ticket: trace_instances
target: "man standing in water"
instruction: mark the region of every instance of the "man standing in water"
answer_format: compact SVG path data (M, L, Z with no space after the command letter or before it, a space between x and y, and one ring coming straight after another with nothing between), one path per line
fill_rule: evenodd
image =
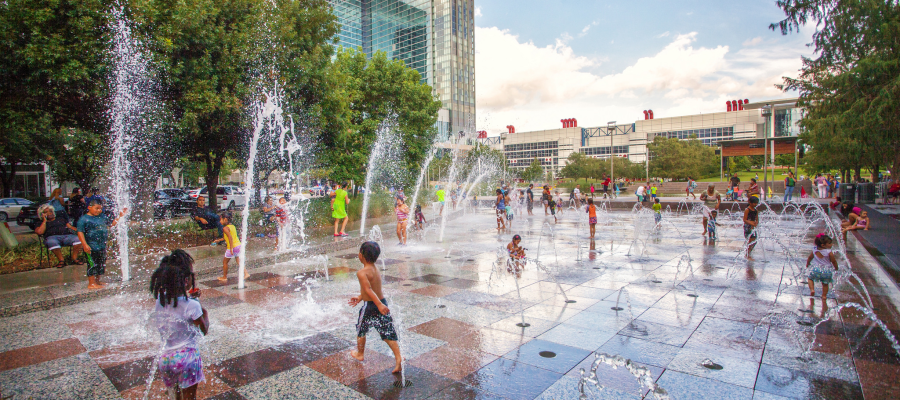
M335 218L334 229L335 227L334 237L350 236L344 232L349 218L346 211L346 205L349 204L349 200L348 193L342 188L348 185L345 183L336 183L334 192L331 199L332 217ZM338 232L338 227L342 218L343 222Z
M527 209L528 215L533 215L533 196L534 198L533 191L533 182L531 185L530 183L526 192Z

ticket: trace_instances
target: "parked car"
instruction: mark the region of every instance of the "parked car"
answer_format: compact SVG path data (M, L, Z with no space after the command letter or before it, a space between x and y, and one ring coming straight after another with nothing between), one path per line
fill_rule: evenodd
M237 186L227 185L217 186L216 193L218 206L220 210L242 208L247 204L247 196L244 194L243 189ZM204 197L209 198L208 190L206 185L199 190L198 197Z
M154 192L153 197L154 218L172 218L177 215L189 214L196 205L196 199L192 198L184 191L180 189L162 189Z
M310 196L325 196L326 194L326 189L322 186L315 186L309 188L309 192Z
M2 198L0 201L0 223L10 220L15 220L18 216L22 208L33 204L35 202L22 198Z

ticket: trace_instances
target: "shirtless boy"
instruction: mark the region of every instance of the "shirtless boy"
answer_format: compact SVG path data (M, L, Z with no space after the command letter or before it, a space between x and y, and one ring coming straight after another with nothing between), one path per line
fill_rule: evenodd
M365 266L356 273L360 286L361 294L350 299L349 304L354 307L360 303L363 303L356 326L357 330L357 349L351 351L351 356L363 362L367 334L370 328L374 328L385 342L391 349L395 357L397 367L391 372L396 373L401 372L401 357L398 342L398 338L389 309L382 293L382 281L375 264L380 254L380 246L375 242L370 241L362 244L358 254L359 261Z

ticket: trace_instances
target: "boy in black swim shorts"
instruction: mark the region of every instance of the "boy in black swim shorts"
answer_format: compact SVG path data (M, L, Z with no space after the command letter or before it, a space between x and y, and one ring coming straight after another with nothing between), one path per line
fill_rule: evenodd
M358 258L364 267L356 273L360 284L361 294L350 299L349 304L353 306L363 303L356 326L357 330L357 349L352 351L350 355L360 361L364 360L366 336L370 328L374 328L385 342L391 349L395 357L397 367L391 372L396 373L401 372L401 357L398 342L398 338L389 309L382 293L382 283L380 275L374 264L380 254L380 249L378 243L369 241L362 244L358 254Z

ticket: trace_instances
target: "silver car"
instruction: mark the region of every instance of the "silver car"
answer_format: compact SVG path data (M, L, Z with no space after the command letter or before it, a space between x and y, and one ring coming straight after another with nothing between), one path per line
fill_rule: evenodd
M32 204L35 202L22 198L2 198L0 201L0 223L15 219L19 215L21 208Z

